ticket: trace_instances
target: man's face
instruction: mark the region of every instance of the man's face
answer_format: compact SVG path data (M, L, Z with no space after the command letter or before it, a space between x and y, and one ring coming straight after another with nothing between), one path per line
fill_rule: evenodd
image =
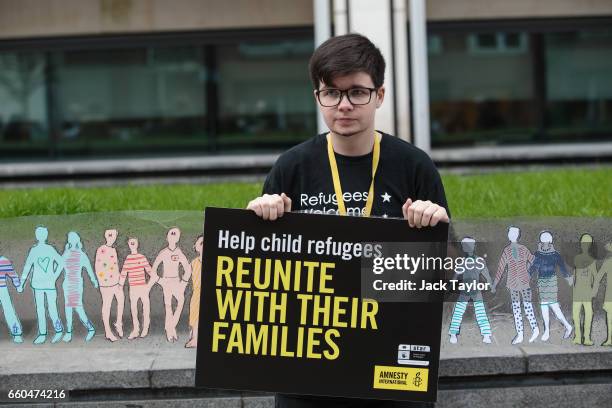
M381 106L384 96L384 87L380 87L377 91L372 92L371 98L369 103L365 105L352 105L344 93L340 105L333 107L324 107L319 104L319 108L326 124L331 131L338 135L348 137L358 134L365 131L373 131L374 127L374 122L376 109ZM335 78L332 84L326 84L320 83L319 90L334 88L343 91L353 88L375 88L370 75L363 72L358 72L349 75Z

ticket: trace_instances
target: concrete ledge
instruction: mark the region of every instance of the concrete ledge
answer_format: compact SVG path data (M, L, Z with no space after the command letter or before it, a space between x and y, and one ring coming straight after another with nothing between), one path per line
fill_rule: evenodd
M499 388L460 390L439 390L436 408L485 407L507 408L526 407L551 408L568 407L600 407L609 406L612 389L612 383L605 384L580 384L566 385L562 384L551 386L533 386L505 388Z
M495 345L495 348L489 348L484 351L482 347L474 346L463 346L451 349L446 349L441 353L440 372L440 377L455 377L509 374L522 374L527 373L528 364L523 352L519 347Z
M4 179L27 178L34 179L38 178L100 176L118 174L150 174L163 175L192 172L209 172L213 171L223 173L259 169L270 169L278 157L279 153L267 154L255 153L251 154L231 155L185 156L158 158L136 158L104 159L6 163L0 164L0 180ZM434 161L450 164L456 164L476 162L491 162L507 160L533 160L604 158L612 158L612 142L607 142L596 143L556 144L477 147L432 149L430 155Z
M100 407L115 407L119 406L128 407L138 407L165 408L169 407L180 408L202 407L207 408L274 408L274 396L256 397L238 397L221 397L205 399L192 398L184 399L156 399L152 400L148 399L134 400L130 399L104 402L94 401L89 402L83 401L70 402L57 404L55 408L64 408L85 407L89 408Z
M585 158L599 158L612 156L612 143L608 142L602 142L600 143L580 143L525 145L506 146L474 147L458 148L432 149L431 156L435 162L460 162L481 161L516 160L566 159Z
M249 155L230 155L183 157L155 158L96 159L92 160L75 160L0 164L0 178L25 177L34 177L99 175L123 173L159 173L216 170L236 170L258 168L270 168L276 160L279 154L253 154Z
M0 368L0 382L4 389L18 388L35 389L40 388L77 390L149 388L153 389L194 387L196 351L163 344L158 352L144 351L133 348L88 350L72 346L50 351L32 347L20 350L4 342L1 348L5 350L9 347L11 352L4 352ZM475 347L458 348L452 351L444 350L441 357L440 378L464 378L472 376L523 375L554 373L558 372L587 374L597 371L612 370L612 350L601 347L571 350L566 347L551 345L529 346L524 347L502 346L486 349ZM52 364L44 365L44 360Z
M526 352L527 368L527 372L532 373L579 371L612 370L612 351L601 351L587 347L574 346L569 349L565 346L553 345L534 345Z
M274 396L250 397L239 397L222 397L206 399L191 398L179 399L119 399L111 401L78 401L62 402L54 404L28 404L27 407L40 408L67 408L84 407L88 408L105 407L140 407L163 408L171 407L178 408L190 408L194 407L207 408L274 408ZM9 405L2 405L3 407L22 408L26 405L20 404L13 404Z

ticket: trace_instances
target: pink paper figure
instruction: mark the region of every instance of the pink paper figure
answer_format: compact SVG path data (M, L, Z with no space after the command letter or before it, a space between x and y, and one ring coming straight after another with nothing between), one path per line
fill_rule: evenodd
M163 277L159 278L158 284L162 285L165 309L165 330L168 342L173 342L178 340L176 329L184 305L185 295L185 288L191 276L192 272L191 266L182 251L177 245L180 239L181 232L179 228L173 227L168 231L167 236L168 246L160 251L155 260L152 267L153 274L158 276L157 271L160 264L163 264ZM175 310L172 310L172 298L176 299L177 303ZM182 278L179 274L179 266L183 267L183 273Z
M138 252L139 242L137 238L128 238L128 245L131 253L126 257L120 274L120 278L119 282L121 287L125 286L126 278L129 284L129 294L133 328L131 333L127 336L130 341L138 336L143 337L147 336L150 326L150 291L152 287L159 278L152 274L151 266L146 257ZM138 302L142 302L143 318L142 333L138 315ZM147 273L149 277L148 283L146 277Z
M201 235L196 238L194 249L198 255L197 257L193 259L191 263L192 273L191 277L192 279L192 295L189 308L189 323L191 331L189 340L184 347L191 348L197 347L199 314L200 305L201 283L202 260L203 246L203 236Z
M113 332L110 326L110 315L113 301L116 297L117 303L117 313L114 325L119 338L123 337L123 327L122 320L125 300L123 288L119 283L120 275L116 250L113 246L116 241L118 233L116 229L110 229L105 231L105 237L106 243L98 248L96 252L95 263L95 270L99 283L102 300L102 318L105 331L105 337L112 342L119 340Z
M66 322L66 332L62 341L68 342L72 341L73 317L75 311L88 332L85 339L87 341L91 341L95 334L95 328L85 312L83 301L84 281L82 274L84 268L94 288L98 288L98 282L94 273L89 259L83 248L80 236L73 231L68 233L65 250L62 256L64 261L64 279L62 285L64 295Z

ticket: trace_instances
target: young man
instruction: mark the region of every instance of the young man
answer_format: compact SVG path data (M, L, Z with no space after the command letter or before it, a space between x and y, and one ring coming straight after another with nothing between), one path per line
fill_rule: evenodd
M265 183L262 196L251 201L247 207L265 219L275 220L288 210L318 213L338 213L338 207L343 205L348 215L366 215L406 218L411 227L434 226L440 221L448 222L447 204L440 176L427 154L401 139L375 131L374 126L376 109L382 105L385 93L384 82L385 62L379 50L365 37L353 33L329 39L316 50L310 61L310 76L315 88L314 95L330 133L316 136L298 145L281 155L269 174ZM378 164L373 163L375 150L379 150ZM339 173L338 182L334 183L333 172ZM331 145L333 154L328 154Z
M439 174L427 154L401 139L375 131L375 112L382 105L385 94L384 82L385 62L379 50L366 38L356 33L330 38L315 51L309 65L311 79L314 87L314 96L330 132L316 136L298 145L281 155L269 174L263 188L263 195L249 202L248 207L264 219L275 220L288 211L388 217L400 217L406 219L410 227L434 226L440 222L448 222L449 218L444 190ZM277 405L284 406L359 405L422 406L389 401L354 401L343 399L322 399L294 396L277 396Z

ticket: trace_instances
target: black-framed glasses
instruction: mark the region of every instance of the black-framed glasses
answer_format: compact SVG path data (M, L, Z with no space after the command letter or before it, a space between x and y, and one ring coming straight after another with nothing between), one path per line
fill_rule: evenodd
M371 100L372 92L376 91L378 88L355 87L346 90L342 90L333 88L328 88L316 91L317 98L321 106L328 107L335 107L340 104L344 95L346 94L348 101L353 105L367 105Z

